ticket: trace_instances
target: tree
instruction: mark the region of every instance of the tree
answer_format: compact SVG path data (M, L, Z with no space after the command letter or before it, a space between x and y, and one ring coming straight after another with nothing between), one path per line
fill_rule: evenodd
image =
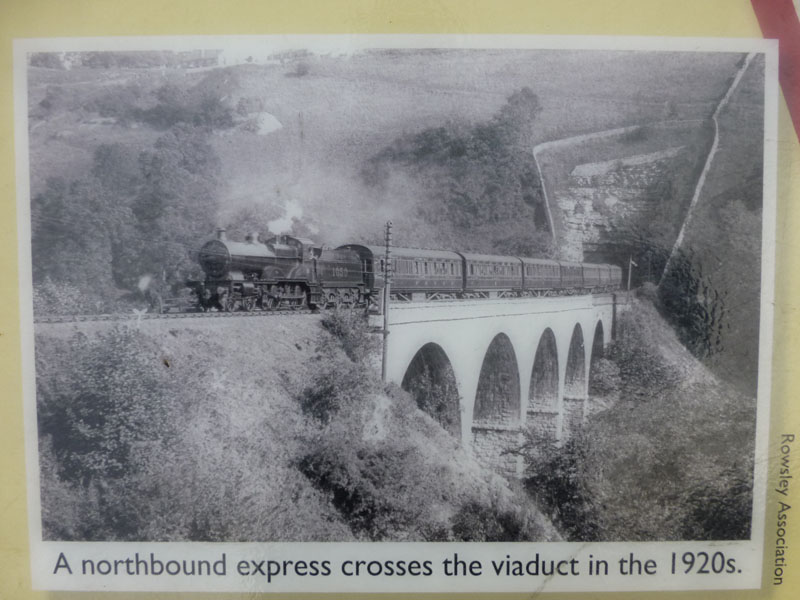
M201 129L180 123L157 140L153 151L142 152L139 159L143 183L132 207L139 239L131 240L136 246L136 259L130 266L129 277L137 278L145 274L164 275L168 283L179 283L196 269L193 254L201 238L211 231L216 219L219 166L219 159L208 141L208 135Z
M493 120L510 142L521 147L532 147L533 141L534 124L542 109L537 95L527 86L509 96L506 103L500 110Z
M449 123L398 139L370 159L361 172L366 185L383 188L387 194L399 169L420 185L423 191L414 216L424 229L437 232L429 245L441 245L442 240L459 240L460 248L475 251L547 256L551 251L551 240L541 184L531 152L534 123L541 110L538 98L528 87L512 94L492 119L470 127L455 123Z
M76 285L100 293L112 285L111 264L111 240L114 229L126 215L125 207L118 207L95 178L69 183L60 178L48 179L45 191L33 198L31 205L32 233L32 257L34 282L41 282L47 278Z

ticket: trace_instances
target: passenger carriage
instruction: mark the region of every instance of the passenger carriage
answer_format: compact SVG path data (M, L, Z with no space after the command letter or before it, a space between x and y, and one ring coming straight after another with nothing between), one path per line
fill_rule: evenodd
M392 274L391 295L392 299L401 301L457 298L463 288L463 259L458 253L447 251L392 247L391 252L391 270ZM360 258L366 287L373 290L382 290L385 285L385 248L380 246L349 244L338 248L354 251Z
M557 261L545 259L527 258L519 258L522 264L523 274L523 295L545 295L561 287L561 281L560 266Z
M578 293L584 287L583 274L583 265L580 263L559 261L560 279L559 291L563 293L570 294Z
M465 270L464 283L464 297L505 297L521 295L523 287L522 263L519 258L502 256L466 253L459 253L464 259Z

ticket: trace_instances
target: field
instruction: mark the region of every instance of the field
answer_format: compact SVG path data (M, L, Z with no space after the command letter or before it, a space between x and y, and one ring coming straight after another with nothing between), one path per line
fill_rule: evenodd
M135 155L151 147L161 130L126 113L126 107L148 108L158 104L154 93L167 82L184 90L201 90L220 95L231 108L242 103L254 110L236 127L214 131L211 143L220 158L222 178L217 200L221 220L243 206L259 207L267 213L280 215L289 199L301 206L304 221L315 228L321 241L332 244L375 235L381 219L412 211L420 190L413 179L391 189L392 197L381 197L363 183L359 174L365 161L398 138L450 123L476 124L490 119L513 92L527 85L538 95L542 107L531 140L533 144L587 132L670 119L706 118L739 55L717 54L702 55L595 52L591 53L534 51L486 52L455 51L382 53L375 51L349 57L309 56L280 64L248 65L197 71L150 69L76 69L65 71L36 68L30 69L32 195L43 191L47 178L81 179L91 171L93 154L100 144L123 143ZM258 113L273 115L282 127L263 136L249 131L244 123ZM114 106L114 122L101 122L97 106ZM335 217L341 208L359 216L347 226ZM40 107L49 90L58 99L48 111Z

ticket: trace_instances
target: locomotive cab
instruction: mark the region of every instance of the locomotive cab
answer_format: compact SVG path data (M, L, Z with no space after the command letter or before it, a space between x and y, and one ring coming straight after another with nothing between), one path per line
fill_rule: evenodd
M295 259L301 262L317 258L321 255L322 249L311 240L306 238L300 238L282 234L266 240L266 244L274 252L277 257L282 258Z

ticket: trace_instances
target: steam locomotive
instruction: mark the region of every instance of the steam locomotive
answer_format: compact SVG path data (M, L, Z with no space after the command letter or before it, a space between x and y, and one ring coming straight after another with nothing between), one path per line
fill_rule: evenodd
M325 308L335 306L377 306L386 282L385 249L380 246L349 244L333 249L324 249L307 239L282 234L263 241L255 234L248 235L244 242L227 240L225 230L219 229L215 239L205 242L198 254L198 261L205 275L205 280L188 282L197 299L197 306L201 311L272 310L283 308ZM621 287L622 269L614 265L578 263L543 259L393 247L390 266L391 278L390 299L397 301L433 300L465 298L492 298L579 294L612 291Z

